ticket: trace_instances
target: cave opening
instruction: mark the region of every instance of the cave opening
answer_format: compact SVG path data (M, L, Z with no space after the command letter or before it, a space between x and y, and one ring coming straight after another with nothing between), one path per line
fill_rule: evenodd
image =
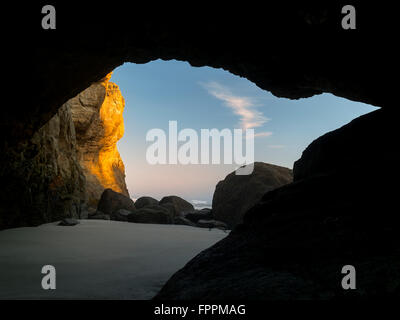
M225 6L220 10L214 6L180 7L177 11L173 6L127 9L126 4L107 6L76 6L57 4L57 30L41 30L38 19L18 19L17 36L9 32L13 42L8 47L13 59L6 60L12 68L23 67L6 74L16 92L13 103L3 111L0 127L1 136L0 249L0 297L9 299L34 298L74 298L161 299L225 300L360 299L399 297L400 291L399 216L393 208L397 207L398 189L392 186L398 179L397 119L393 83L387 79L397 61L394 23L389 10L383 15L377 15L376 5L357 4L357 30L342 30L340 3L289 6L280 2L259 10L253 6ZM97 82L98 92L82 97L82 110L96 107L97 99L105 95L102 78L112 71L126 101L125 135L119 143L121 158L126 164L128 187L134 198L150 193L142 181L160 188L158 200L167 191L204 202L219 179L215 173L206 193L198 188L199 181L174 178L189 175L206 179L213 175L198 164L193 175L188 166L174 166L169 176L161 165L144 170L129 153L144 159L146 150L129 137L132 133L143 145L148 128L164 128L170 118L179 121L179 128L194 127L193 118L199 121L198 127L239 126L241 117L233 111L234 102L250 103L236 98L251 97L256 111L269 120L254 129L262 135L256 137L256 160L293 167L294 182L262 195L260 201L246 213L243 223L227 235L220 230L171 225L132 223L83 219L79 225L58 226L58 221L67 217L83 217L84 173L80 170L78 144L86 145L72 136L83 133L92 116L83 121L61 106ZM200 80L181 76L179 69L166 67L175 62L170 59L190 62L192 76L207 67L222 68L247 79L265 91L258 93L255 86L222 81L215 74ZM161 95L160 87L148 87L147 96L139 83L151 76L150 66L167 69L164 75L158 70L150 82L166 79L163 85L172 95L171 107L165 108L169 97ZM57 268L57 291L44 291L40 285L41 267L50 263ZM357 290L341 290L342 267L351 264L357 271ZM255 193L237 183L224 194L242 194L246 200ZM125 72L128 78L139 82L137 88L121 81L128 63L139 63L133 73ZM202 98L178 106L177 99L183 96L183 87L190 94L201 93ZM359 109L347 100L338 97L382 107L374 112ZM32 5L17 12L39 18L41 6ZM103 134L100 126L95 126L87 142ZM181 188L171 183L174 179L183 184ZM19 97L27 97L27 103L20 102ZM187 251L189 245L200 245ZM280 98L270 97L268 91ZM171 60L164 63L155 59Z
M148 163L145 156L151 142L146 141L146 133L153 128L160 128L168 133L168 123L173 120L177 121L179 130L185 128L192 128L198 132L203 128L232 129L244 126L255 128L255 149L254 160L293 169L293 163L300 158L303 151L311 142L326 133L342 126L362 115L373 111L378 108L362 103L352 101L326 93L309 98L294 100L276 97L245 78L238 77L227 71L210 67L192 67L186 62L174 60L169 61L157 60L144 64L126 63L114 70L111 80L118 85L125 100L124 118L125 132L118 144L118 149L125 166L127 187L132 198L136 199L143 196L150 196L159 200L168 195L178 195L199 207L211 207L214 190L217 183L238 167L234 164L177 164L153 165Z
M375 110L375 107L326 94L298 100L278 98L244 78L238 77L226 71L209 67L192 67L185 62L157 60L146 64L126 63L73 99L64 104L75 111L68 115L64 106L56 117L43 127L37 139L41 147L54 140L56 131L59 145L68 145L68 119L72 118L77 137L78 159L87 169L86 178L94 198L88 203L96 212L99 198L105 187L124 193L134 200L146 196L159 201L168 196L175 195L190 203L197 210L213 207L213 198L217 183L237 168L235 164L150 165L145 156L149 143L146 138L147 131L156 128L167 130L169 120L176 120L181 128L199 130L203 128L232 129L243 126L255 128L255 161L293 169L293 164L312 141L327 132L337 129L355 118ZM31 244L23 247L22 254L36 257L28 263L39 264L50 256L57 262L69 257L75 261L62 275L62 280L69 280L57 297L78 297L117 298L126 295L134 299L147 299L156 295L169 276L196 254L224 238L229 234L217 229L172 226L171 230L162 226L159 221L147 221L145 226L138 222L136 230L129 228L133 224L124 222L108 225L97 215L90 224L82 223L78 233L52 231L53 223L23 233ZM265 192L255 191L259 181L244 188L234 185L244 197L239 197L239 202L256 204ZM15 286L46 298L46 293L38 292L33 283L20 283L15 280L19 275L17 270L4 283L9 287ZM3 232L0 236L5 252L12 252L18 233ZM219 196L217 200L231 214L240 204L230 197L231 205ZM69 147L66 155L58 148L56 157L46 156L59 166L68 158ZM22 256L17 255L14 264L26 264ZM4 295L20 297L20 293L4 290ZM77 274L84 275L85 281L73 281ZM231 187L222 192L238 196ZM234 221L227 226L231 229L240 222ZM48 217L49 221L58 220L58 215ZM104 290L109 281L115 285ZM260 170L259 179L263 179L264 171ZM116 279L114 270L118 270L120 276ZM122 220L115 216L111 220ZM101 293L94 294L93 288Z

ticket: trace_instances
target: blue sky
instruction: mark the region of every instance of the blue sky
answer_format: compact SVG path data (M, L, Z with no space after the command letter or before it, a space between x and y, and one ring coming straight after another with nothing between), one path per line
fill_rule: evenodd
M234 165L149 165L145 157L147 147L152 144L146 140L146 134L150 129L159 128L168 132L168 122L175 119L178 123L178 129L191 128L200 133L200 129L216 129L255 128L255 160L293 168L293 162L301 156L301 152L315 139L325 133L340 127L358 116L372 111L377 108L362 103L354 102L328 94L324 94L305 99L293 100L275 97L246 79L231 74L225 70L206 67L191 67L187 62L157 60L146 64L137 64L127 63L115 70L111 80L118 84L125 99L125 108L124 112L125 132L124 136L118 143L118 148L125 164L127 185L132 199L147 195L160 199L162 196L176 194L188 200L200 200L210 202L217 182L235 169Z

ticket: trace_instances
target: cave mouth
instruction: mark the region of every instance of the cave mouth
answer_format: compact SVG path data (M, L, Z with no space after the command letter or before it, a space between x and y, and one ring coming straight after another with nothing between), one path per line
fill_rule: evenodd
M387 164L396 163L398 156L393 150L396 124L390 114L395 90L388 89L387 73L395 64L396 50L383 34L390 36L391 24L397 21L386 16L397 10L387 10L386 14L376 15L376 5L360 6L360 27L355 32L342 30L339 23L341 12L335 4L321 4L316 7L300 4L289 8L284 2L265 10L254 10L254 6L232 6L221 13L206 5L197 16L189 6L186 12L171 10L139 10L134 20L125 6L88 6L88 10L68 5L56 5L61 18L55 32L44 32L37 27L21 25L22 37L12 37L23 46L22 51L10 46L10 52L21 60L10 64L14 67L26 62L22 72L13 72L20 82L21 74L28 77L26 83L35 84L33 98L18 108L8 108L1 123L2 149L2 180L7 182L1 190L0 229L37 225L77 213L70 208L80 205L79 196L71 191L80 189L79 171L72 153L51 152L61 146L67 151L74 142L68 138L71 127L59 119L68 119L68 113L61 109L52 125L46 124L62 105L124 62L143 63L160 58L186 61L195 66L222 67L237 75L243 76L280 97L296 99L309 97L324 92L382 107L382 110L312 144L303 160L303 180L283 190L271 204L276 207L286 204L281 199L294 199L292 207L282 209L284 216L281 221L261 219L264 212L271 208L264 201L247 222L241 237L232 238L201 255L174 277L178 290L171 290L168 299L191 298L195 299L236 297L257 298L301 298L305 282L316 284L316 289L305 297L328 297L347 298L338 289L336 262L352 259L353 253L360 253L360 261L366 268L357 269L357 275L371 283L360 296L376 296L386 284L381 277L386 275L393 292L398 296L398 254L387 260L399 238L393 237L399 226L393 222L393 211L387 204L395 204L395 189L387 188L390 182L396 181L396 172ZM140 283L134 273L151 278L143 263L145 255L138 255L141 264L130 260L118 260L119 274L109 259L93 260L93 255L113 257L124 245L130 258L137 245L148 239L150 248L159 248L168 237L160 235L161 228L149 229L144 233L130 232L129 236L119 228L111 232L105 224L104 236L99 240L99 222L79 229L59 227L54 225L0 231L1 261L0 283L11 283L11 291L0 290L0 295L17 298L30 290L15 290L12 282L25 281L20 288L30 283L34 289L30 297L49 297L38 285L38 265L48 264L28 245L35 245L47 251L49 259L67 253L73 262L80 261L80 268L66 266L68 277L59 283L70 285L67 291L58 289L51 297L72 298L78 279L80 290L95 288L99 298L122 297L108 290L127 286L129 298L129 286ZM295 279L301 280L298 288L295 281L278 296L263 279L271 280L270 265L266 262L262 271L259 267L263 257L274 262L273 267L293 268ZM331 212L333 220L320 217L318 210L335 203L334 211L345 214L345 220ZM258 138L268 141L276 136L279 130L270 128L277 118L270 112L262 112L271 119L266 125L273 135ZM15 243L20 243L20 259L3 253ZM97 236L87 241L73 233L78 230L94 232ZM312 255L314 264L312 276L308 268L301 269L305 258ZM28 275L17 263L30 260L35 266ZM294 108L287 112L299 127L308 128L294 113ZM271 251L266 250L268 230L276 240ZM129 276L110 286L109 274ZM312 216L306 216L299 228L299 214L302 209L311 210ZM324 113L312 123L334 119L331 113ZM160 250L157 255L167 262L176 257ZM375 268L373 259L381 261L394 268ZM58 172L54 169L62 162L74 169ZM129 140L123 139L120 144L124 161L130 161L122 146ZM240 18L250 12L252 19L246 23L240 23ZM127 112L138 107L129 97ZM307 114L303 108L302 116L316 116L321 108ZM34 232L30 238L18 233L27 229ZM330 130L325 130L310 137L305 146L322 133ZM128 177L135 177L136 172L131 173L129 162L127 166ZM54 134L62 138L62 144L55 144ZM126 122L127 128L135 128L135 122ZM158 259L151 267L162 269ZM40 13L40 7L24 11ZM45 235L46 240L41 247L39 238ZM288 251L294 254L294 259L287 260ZM137 145L129 141L128 148L135 149ZM136 224L118 223L121 228ZM321 174L323 179L314 179L313 174ZM93 297L93 292L86 291L87 297ZM71 245L63 250L59 244ZM10 269L16 277L7 276ZM323 96L316 96L307 101L313 101ZM291 128L280 124L282 130ZM161 283L149 284L159 288ZM24 142L33 136L33 142ZM287 149L271 148L282 152ZM131 268L132 264L142 269Z
M346 124L355 118L377 109L376 107L327 94L296 100L275 97L269 92L258 87L250 81L223 70L210 67L192 67L186 62L157 60L144 64L126 63L114 70L111 80L118 85L125 100L124 118L125 132L118 144L118 149L125 166L127 187L132 198L136 199L142 196L149 196L158 199L168 195L178 195L191 202L211 206L214 191L217 183L238 167L234 164L167 164L149 164L145 157L147 149L153 143L146 140L146 133L153 128L159 128L168 134L168 121L177 121L179 130L192 127L200 135L201 128L234 129L245 125L255 130L254 149L254 160L285 167L292 169L294 162L300 158L303 150L315 139ZM198 159L202 158L199 151Z
M118 172L123 166L126 174L125 183L132 199L149 196L161 201L164 196L176 195L185 200L199 210L203 207L211 207L216 184L235 169L236 165L151 165L146 162L145 154L149 145L146 141L146 133L153 128L166 128L170 120L177 120L180 129L189 127L198 130L202 128L238 128L244 120L256 124L255 151L255 161L268 163L292 169L294 161L300 158L302 151L315 139L329 131L334 130L355 118L376 109L371 106L326 94L296 101L275 97L268 92L257 87L249 81L222 70L206 67L194 68L184 62L159 60L145 64L126 64L114 70L113 75L105 79L108 83L104 92L104 82L93 84L87 93L66 103L71 108L85 101L81 109L99 108L97 97L107 102L107 110L101 107L99 113L103 122L109 125L105 130L97 123L86 137L94 137L109 132L108 138L100 141L111 143L101 158L96 148L93 153ZM4 286L0 298L50 298L49 294L32 281L23 283L17 279L35 279L36 265L47 264L50 259L62 269L59 276L63 287L50 297L67 298L150 299L156 295L171 275L186 264L194 256L226 237L230 233L213 227L191 227L172 224L167 226L156 223L129 223L117 221L109 222L96 218L81 221L80 226L62 229L54 223L49 223L36 228L20 228L15 231L9 230L0 233L0 244L2 251L12 253L14 257L13 262L7 261L9 268L0 272ZM63 106L56 117L49 122L34 139L41 147L54 139L54 129L60 139L60 132L68 132L71 128L60 120L70 119ZM94 117L90 115L77 119L76 136L82 135ZM92 158L88 157L89 169L99 170ZM16 244L22 236L26 241L26 245L16 248ZM56 215L47 217L47 222L62 218ZM57 177L49 186L57 189ZM238 188L248 198L253 186L245 192ZM86 142L95 140L83 139L81 147L85 148ZM66 135L59 145L67 145ZM103 174L113 174L112 170L104 170ZM59 203L53 210L64 209ZM123 114L123 117L113 117L113 113ZM252 116L246 118L243 111L249 112ZM35 257L27 262L25 256ZM125 128L123 133L119 128L122 124ZM122 96L125 102L125 109L121 102ZM73 119L82 114L72 114ZM90 183L100 183L93 178ZM43 224L43 219L33 224ZM70 203L62 200L63 205ZM64 157L60 152L57 157Z

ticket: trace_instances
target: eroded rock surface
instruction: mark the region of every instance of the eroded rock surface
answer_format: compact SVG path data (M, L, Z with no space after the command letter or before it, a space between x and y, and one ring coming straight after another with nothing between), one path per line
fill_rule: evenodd
M139 198L135 201L135 205L137 209L140 209L144 207L154 205L158 205L159 203L159 201L151 197L145 196Z
M173 221L173 213L168 209L163 206L159 205L150 205L137 210L128 216L128 222L140 223L163 224L171 224Z
M192 204L180 197L176 196L168 196L164 197L160 200L159 205L169 209L173 215L174 216L179 216L185 212L194 210L194 208Z
M18 226L36 225L41 223L60 220L66 217L76 218L80 217L81 204L85 202L86 197L85 190L85 177L78 160L77 151L76 133L69 106L64 105L51 120L38 131L29 141L20 144L16 147L8 149L7 153L1 155L3 161L7 164L1 167L2 182L7 184L0 193L0 229Z
M124 108L124 100L117 85L109 81L111 73L103 79L95 83L74 98L66 102L50 120L35 133L31 139L13 146L7 146L1 156L0 162L4 164L1 168L0 177L8 183L0 193L0 229L18 226L36 225L65 218L86 218L91 208L96 206L104 189L111 188L129 197L125 182L124 165L117 149L117 141L122 137L124 129L122 113Z
M118 210L123 209L130 211L135 211L136 209L133 200L126 196L120 193L116 192L111 189L106 189L102 194L100 200L98 204L98 210L108 215L111 215Z
M80 165L82 166L86 179L86 191L90 205L96 206L104 190L110 188L119 193L129 196L125 181L125 170L123 162L117 149L117 142L122 137L124 132L123 111L125 102L117 85L109 81L111 73L102 80L94 83L88 88L74 98L70 99L66 104L70 109L77 134L77 151Z
M249 175L237 175L233 172L226 176L224 180L220 181L217 185L213 196L212 205L212 211L215 219L225 222L231 229L241 223L244 215L248 210L258 202L265 193L286 184L292 182L292 170L283 167L260 162L255 162L253 172Z

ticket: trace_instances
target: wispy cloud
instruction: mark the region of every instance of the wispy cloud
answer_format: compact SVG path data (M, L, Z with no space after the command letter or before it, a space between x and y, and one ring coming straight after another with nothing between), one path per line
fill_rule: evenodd
M258 132L260 133L255 133L254 136L257 137L268 137L272 135L272 132Z
M266 131L264 132L262 132L254 133L254 136L248 136L246 135L242 138L248 139L253 137L255 138L264 137L268 137L272 135L274 133Z
M262 113L255 109L255 102L251 97L239 96L233 94L230 89L214 81L206 83L202 83L202 86L212 95L218 99L224 102L226 106L230 107L236 115L240 116L240 128L245 129L260 127L265 123L270 120L262 114ZM255 134L255 136L266 136L272 133L263 132L261 133Z

